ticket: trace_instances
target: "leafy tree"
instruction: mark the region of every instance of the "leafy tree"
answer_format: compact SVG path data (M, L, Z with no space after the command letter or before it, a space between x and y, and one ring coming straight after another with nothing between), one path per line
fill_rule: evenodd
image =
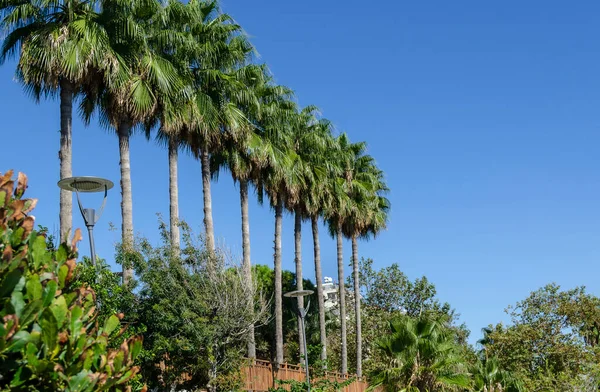
M54 391L58 390L81 391L92 391L125 390L139 370L133 365L142 347L141 338L119 339L122 332L120 318L115 315L106 316L100 325L96 307L97 298L93 289L85 285L74 287L73 282L77 253L76 244L81 238L81 233L77 229L71 245L63 243L55 250L48 249L46 238L34 230L34 218L30 214L38 200L22 198L27 186L27 177L20 172L16 184L12 177L12 170L0 176L0 250L2 257L0 268L0 316L4 322L0 325L0 389L4 391ZM117 348L110 348L115 339L123 342Z
M142 372L150 386L192 388L205 387L212 391L221 389L221 385L235 384L245 351L246 337L251 327L265 323L266 304L262 296L245 283L242 269L224 252L213 253L208 251L204 244L204 237L196 237L184 224L181 257L175 257L171 249L169 235L163 223L161 227L163 242L160 247L152 247L145 239L140 241L139 257L135 261L135 272L138 277L135 304L136 314L129 320L132 324L145 326ZM249 309L247 298L256 298L253 309ZM158 371L159 364L162 371Z
M446 327L437 320L426 317L413 318L408 316L401 316L390 323L390 335L382 338L377 343L384 359L370 374L371 388L383 387L385 391L428 392L439 390L457 390L470 387L470 380L452 330Z
M292 298L283 298L283 310L282 319L284 327L284 362L301 362L298 336L300 335L297 323L297 302ZM267 325L257 328L256 333L257 357L274 360L276 356L275 322L273 316ZM306 326L307 344L309 348L309 363L314 364L320 360L320 345L318 317L318 311L313 302L308 310ZM253 269L258 292L262 293L267 299L271 299L270 314L273 315L275 311L275 305L273 300L274 290L274 270L264 265L255 265ZM282 271L282 290L286 292L295 290L297 286L297 278L295 274L289 271ZM303 279L303 289L314 290L316 285L309 280Z
M490 328L487 337L486 351L490 357L498 358L500 366L522 379L526 390L533 391L560 390L578 390L591 384L598 387L600 355L587 327L595 325L594 315L597 314L598 298L585 293L584 287L562 292L558 285L550 284L534 292L526 299L507 309L513 323L508 326L499 324Z

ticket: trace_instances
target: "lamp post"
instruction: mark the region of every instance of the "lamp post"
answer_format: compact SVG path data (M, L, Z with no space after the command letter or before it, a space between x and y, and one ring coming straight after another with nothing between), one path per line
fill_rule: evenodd
M306 337L305 322L305 318L307 314L310 304L310 299L305 308L298 307L298 317L300 318L301 322L302 331L304 350L305 357L304 357L307 387L309 392L310 392L310 378L308 360L308 355ZM311 290L296 290L284 294L285 297L291 298L295 298L308 296L313 294L315 292Z
M88 231L90 244L90 249L92 264L96 267L96 258L93 231L94 226L101 216L106 203L108 189L109 190L115 185L109 180L97 177L84 176L82 177L71 177L63 179L58 182L58 186L62 189L77 193L78 205ZM79 194L80 192L91 193L104 192L104 198L100 209L97 211L91 208L83 208Z

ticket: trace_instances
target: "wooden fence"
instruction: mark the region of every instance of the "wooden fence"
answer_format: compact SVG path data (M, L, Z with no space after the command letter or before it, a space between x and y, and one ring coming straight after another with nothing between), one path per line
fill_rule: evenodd
M269 361L255 360L253 365L249 365L242 370L244 382L244 390L251 391L264 392L275 386L275 380L286 380L305 381L305 369L298 365L282 364L278 370L274 370L272 365ZM344 392L365 392L369 385L363 380L356 379L342 390ZM325 372L325 376L315 379L315 381L325 378L334 381L342 382L355 377L351 375L345 375L335 372ZM283 385L287 390L291 389L289 385Z

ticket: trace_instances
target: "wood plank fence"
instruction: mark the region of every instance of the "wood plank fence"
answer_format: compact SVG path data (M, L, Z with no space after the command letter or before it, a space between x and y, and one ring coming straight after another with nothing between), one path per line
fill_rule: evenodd
M298 365L282 364L278 370L274 370L272 365L269 361L255 360L254 363L247 366L242 369L242 373L244 382L244 389L248 391L266 392L270 388L275 387L275 380L286 380L305 381L305 373L304 368ZM343 389L342 392L365 392L369 385L363 380L356 379L350 384ZM315 381L326 378L332 381L343 382L356 376L332 372L325 372L323 377L317 377ZM282 385L285 389L290 390L290 385Z

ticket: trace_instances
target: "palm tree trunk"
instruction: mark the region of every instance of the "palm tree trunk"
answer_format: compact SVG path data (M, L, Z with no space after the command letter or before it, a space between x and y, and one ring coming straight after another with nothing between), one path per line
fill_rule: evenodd
M319 316L320 338L320 342L322 347L321 352L321 360L326 361L327 357L326 344L326 335L325 314L322 276L320 254L320 248L318 226L318 218L315 216L311 218L312 223L312 227L314 250L315 277L317 288L317 292ZM325 361L323 366L325 367Z
M169 186L170 208L170 237L173 256L178 257L180 252L180 237L179 220L178 197L178 148L176 139L170 136L168 150L169 162Z
M294 236L295 240L295 257L296 279L296 290L303 290L303 282L301 240L301 236L302 218L300 213L296 211L295 216ZM298 316L298 330L299 340L300 356L304 358L304 338L302 332L302 321ZM298 309L304 308L304 300L301 296L297 298L297 303Z
M358 378L362 377L362 342L361 319L361 309L359 271L358 250L357 238L354 234L352 237L352 255L353 269L354 291L356 330L356 372Z
M214 254L215 247L214 230L212 212L211 187L211 178L209 156L206 146L201 149L201 163L202 179L203 191L204 213L204 221L206 236L206 247L210 254Z
M130 167L130 150L129 141L131 129L131 122L127 119L123 119L118 126L118 135L119 141L121 181L120 181L122 196L121 206L122 220L122 251L124 252L123 281L126 285L133 276L133 270L129 259L128 254L133 251L134 239L133 225L132 204L131 165Z
M242 224L243 271L246 283L249 289L253 288L250 251L250 232L248 208L248 182L245 180L240 180L240 197ZM252 325L248 336L247 351L248 358L253 359L256 357L256 351L254 329L254 325ZM249 298L249 308L253 311L253 298ZM253 292L253 290L249 290L249 294Z
M338 271L339 293L340 318L341 328L341 374L347 374L347 341L346 318L345 288L345 284L343 254L343 237L341 224L338 224L336 236L337 238L337 263Z
M275 314L275 323L276 329L275 333L276 343L276 352L275 367L278 368L283 362L283 349L282 304L282 270L281 261L282 257L281 252L282 219L283 209L283 203L280 197L278 197L275 207L275 228L274 251L274 275Z
M60 121L61 125L59 158L60 162L60 178L61 180L72 176L72 115L73 85L69 82L61 79L60 86ZM72 227L72 192L62 189L60 191L59 234L61 243L68 242L68 234Z

